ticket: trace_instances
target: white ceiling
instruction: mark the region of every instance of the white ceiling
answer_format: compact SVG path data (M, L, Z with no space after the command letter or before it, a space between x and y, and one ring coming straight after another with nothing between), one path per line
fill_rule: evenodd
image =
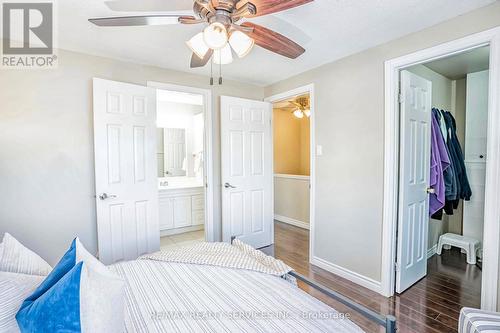
M232 64L223 66L223 77L264 86L343 57L422 29L496 1L494 0L316 0L314 2L288 11L257 18L252 21L277 31L303 45L307 50L305 54L295 60L288 59L257 47L244 59L236 59ZM145 14L134 12L113 12L105 5L103 0L58 0L58 43L59 48L120 59L193 73L208 75L210 66L200 69L190 69L189 65L191 53L185 44L186 40L202 29L201 25L183 25L107 28L99 28L89 23L87 19L92 17L119 16L130 14Z
M489 54L490 50L489 45L456 55L431 62L425 64L428 68L452 80L464 78L466 74L486 70L489 68Z

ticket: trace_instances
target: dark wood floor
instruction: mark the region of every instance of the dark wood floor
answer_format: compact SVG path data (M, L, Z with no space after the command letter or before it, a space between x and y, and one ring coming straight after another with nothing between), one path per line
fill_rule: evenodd
M428 260L428 272L427 276L402 294L390 298L386 298L376 293L317 267L309 264L309 234L307 230L275 221L275 244L264 251L284 261L298 272L332 289L345 295L359 303L380 313L396 315L398 323L398 332L410 332L414 333L433 332L457 332L459 311L463 306L480 307L480 297L481 272L477 266L467 265L465 259L465 255L454 249L445 252L440 256L435 255ZM327 303L340 312L349 313L353 321L367 332L382 332L381 328L365 319L345 306L300 283L300 287L309 293Z

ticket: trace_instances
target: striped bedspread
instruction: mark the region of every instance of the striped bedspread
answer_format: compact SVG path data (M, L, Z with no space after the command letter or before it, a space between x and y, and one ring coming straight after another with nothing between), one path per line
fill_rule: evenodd
M220 242L202 242L183 247L177 250L165 251L161 251L143 256L138 259L144 259L168 262L186 263L202 265L209 265L221 267L250 270L282 277L295 283L295 279L286 275L293 269L282 261L267 255L249 245L244 243L237 239L235 239L232 244Z
M276 276L250 270L218 267L214 266L150 260L137 260L111 265L111 269L124 278L126 285L127 308L126 313L126 332L187 332L191 333L206 332L287 332L362 332L362 330L344 316L287 281Z
M462 308L460 314L458 333L487 333L500 332L500 313L487 311L471 308Z

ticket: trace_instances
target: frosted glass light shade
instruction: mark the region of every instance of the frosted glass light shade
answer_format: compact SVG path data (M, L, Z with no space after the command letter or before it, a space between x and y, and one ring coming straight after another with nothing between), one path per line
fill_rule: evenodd
M233 61L232 51L230 46L231 45L227 44L226 45L223 49L214 50L213 58L213 62L216 64L220 64L224 65L229 64Z
M229 43L239 58L242 58L248 54L252 49L254 45L254 40L242 32L237 30L233 32L232 33L229 39Z
M214 22L204 29L203 33L203 37L204 41L209 48L216 50L225 47L228 41L228 34L226 29L224 25L218 22Z
M304 113L300 110L298 109L294 111L293 114L296 117L300 119L304 117Z
M191 50L201 59L203 59L209 49L208 45L204 42L203 33L201 32L194 36L188 41L186 43Z
M304 116L310 117L311 113L312 112L308 109L307 109L302 112L306 115Z

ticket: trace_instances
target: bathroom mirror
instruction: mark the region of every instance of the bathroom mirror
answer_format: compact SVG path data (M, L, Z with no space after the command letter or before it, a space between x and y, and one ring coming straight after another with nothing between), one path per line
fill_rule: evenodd
M185 186L192 186L202 184L203 175L204 131L203 97L198 95L157 90L157 165L159 182L160 186L174 188Z

